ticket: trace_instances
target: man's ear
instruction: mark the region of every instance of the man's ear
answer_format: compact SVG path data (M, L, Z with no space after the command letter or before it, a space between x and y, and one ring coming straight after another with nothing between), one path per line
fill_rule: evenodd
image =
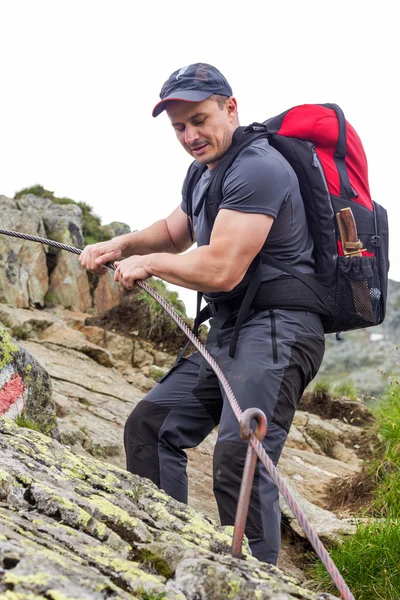
M228 98L225 104L225 108L230 119L232 121L237 117L238 113L237 107L237 103L236 99L232 96Z

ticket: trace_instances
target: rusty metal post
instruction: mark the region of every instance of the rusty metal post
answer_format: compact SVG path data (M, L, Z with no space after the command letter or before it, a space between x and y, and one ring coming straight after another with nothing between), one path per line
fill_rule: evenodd
M231 554L236 558L240 558L242 554L241 550L248 512L251 493L254 476L258 456L249 442L246 456L239 496L235 520L234 531ZM251 408L243 412L240 421L240 435L242 439L249 440L251 432L251 422L254 418L257 422L255 434L260 443L265 436L267 432L266 416L262 411L256 408Z

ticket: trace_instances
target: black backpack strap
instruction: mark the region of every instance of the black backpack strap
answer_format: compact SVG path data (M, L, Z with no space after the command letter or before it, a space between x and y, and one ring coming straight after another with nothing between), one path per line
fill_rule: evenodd
M187 209L187 224L191 242L194 242L193 217L192 210L192 204L193 192L195 187L199 181L202 175L207 167L206 165L201 165L195 161L190 165L187 174L188 182L186 191Z
M260 259L259 263L248 286L239 309L231 338L229 350L229 355L232 359L235 354L241 326L250 309L261 283L262 277L262 264Z
M218 206L222 200L222 188L224 179L227 171L232 165L240 153L257 139L268 137L269 134L267 133L264 125L256 123L246 127L243 126L236 129L233 136L231 145L215 169L209 188L209 195L217 199ZM199 206L195 211L198 212Z
M325 288L321 285L312 277L300 271L292 266L269 255L263 255L262 262L272 267L290 274L301 281L312 290L326 307L330 312L329 303L326 301L331 289Z

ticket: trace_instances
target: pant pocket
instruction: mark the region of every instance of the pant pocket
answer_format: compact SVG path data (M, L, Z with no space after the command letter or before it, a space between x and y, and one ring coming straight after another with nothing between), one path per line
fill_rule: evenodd
M271 324L271 339L273 358L273 362L274 364L278 364L278 349L277 345L276 326L276 319L275 315L274 310L270 309L269 312Z

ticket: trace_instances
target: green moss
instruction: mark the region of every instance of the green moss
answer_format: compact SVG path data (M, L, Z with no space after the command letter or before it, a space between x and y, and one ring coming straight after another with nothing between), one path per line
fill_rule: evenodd
M307 434L316 442L326 456L333 458L333 448L336 443L336 436L331 432L319 427L307 429Z
M87 499L95 506L107 517L116 517L120 523L124 523L132 527L136 527L138 524L137 520L131 518L127 512L106 499L97 495L92 495Z
M57 296L55 292L50 290L48 291L47 291L44 297L44 302L46 307L54 307L57 303Z
M83 398L79 398L78 400L80 405L87 406L92 406L93 404L92 402L88 401L89 400Z
M28 333L23 325L18 325L12 328L12 333L15 338L20 340L24 340L28 339L29 335L29 333Z
M51 578L50 574L38 571L34 574L18 575L12 572L7 572L4 574L3 581L6 584L15 585L19 584L32 585L36 585L41 586L47 584Z
M25 412L23 412L15 417L14 421L17 426L39 432L47 437L51 437L51 434L57 424L55 415L53 415L49 418L48 422L44 423L37 421L33 418L29 418ZM40 443L40 441L37 442Z
M39 431L48 437L52 437L54 431L57 431L57 419L55 413L49 411L45 405L48 398L52 397L50 377L44 374L34 377L32 375L32 364L27 364L25 368L25 382L31 389L31 393L35 398L35 403L29 403L29 407L23 416L28 423L32 421L35 425L33 428L30 424L20 425Z
M19 593L14 592L10 590L6 590L4 594L1 595L1 600L45 600L45 597L41 595L31 594L25 592Z
M7 481L10 476L11 478L11 475L6 471L2 469L0 469L0 481L3 480Z
M149 566L158 573L167 579L171 579L174 575L174 571L170 567L165 560L158 555L154 552L145 548L142 548L137 555L137 559L144 564Z
M33 421L27 418L24 413L20 413L22 414L16 416L14 420L16 424L20 427L22 427L26 428L40 432L41 430L39 425Z
M85 244L90 244L108 240L113 237L113 231L106 226L102 226L100 218L92 213L92 209L86 202L76 202L81 209L83 214L83 220L82 231Z
M162 600L167 597L165 592L164 592L157 594L140 590L140 591L136 592L141 595L141 600Z
M164 371L159 368L153 366L151 367L150 368L150 377L156 380L160 379L165 373L165 371Z
M9 333L4 330L0 330L0 370L4 369L6 365L10 363L13 359L14 355L19 351L19 347L13 342L11 337Z
M65 595L57 590L53 589L50 589L46 590L46 598L48 598L52 600L71 600L70 597Z
M84 551L86 556L95 561L98 565L107 567L107 569L112 568L117 574L123 574L125 580L129 582L132 587L138 584L140 580L155 584L160 584L165 579L145 572L141 570L139 565L132 562L132 561L120 558L116 554L112 549L103 545L94 547L92 546L86 546Z

